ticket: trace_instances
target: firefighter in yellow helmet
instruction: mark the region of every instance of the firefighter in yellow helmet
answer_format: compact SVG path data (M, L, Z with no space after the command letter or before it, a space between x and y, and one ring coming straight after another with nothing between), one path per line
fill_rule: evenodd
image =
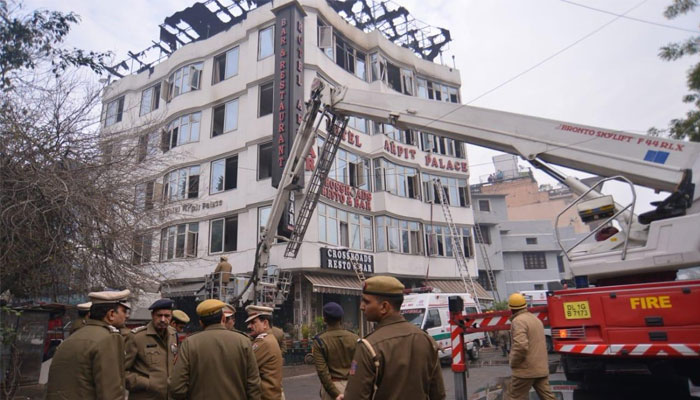
M509 361L512 372L511 383L509 393L509 400L527 399L530 388L534 387L541 400L554 400L555 398L549 383L549 376L548 357L543 323L526 309L527 304L524 296L519 293L512 293L507 302L512 312L511 321L511 335L512 341Z

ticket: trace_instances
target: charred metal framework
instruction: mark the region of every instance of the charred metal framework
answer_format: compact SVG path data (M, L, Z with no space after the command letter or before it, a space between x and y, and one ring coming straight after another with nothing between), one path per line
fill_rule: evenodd
M179 48L189 43L205 39L217 34L246 19L249 12L273 0L206 0L179 11L166 18L160 26L159 41L153 41L151 46L138 53L128 52L128 58L108 68L108 72L120 78L127 74L148 70ZM366 32L378 30L394 43L411 50L424 59L432 61L444 50L451 39L449 30L430 26L414 18L407 9L391 1L356 0L352 1L326 0L329 5L341 16L354 26Z

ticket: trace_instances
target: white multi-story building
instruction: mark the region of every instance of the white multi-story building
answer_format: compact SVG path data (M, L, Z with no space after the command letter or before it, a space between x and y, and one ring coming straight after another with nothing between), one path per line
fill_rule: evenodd
M312 81L317 77L328 83L375 91L389 91L441 101L460 103L460 72L422 58L387 39L380 29L367 33L350 24L325 0L263 2L232 21L217 33L183 45L176 43L176 33L161 26L161 36L177 47L167 58L111 83L105 92L104 135L110 142L134 127L160 126L140 132L137 155L140 159L158 158L158 169L143 169L143 181L136 189L136 203L158 214L158 223L137 238L134 262L152 266L162 276L161 295L176 298L179 307L194 315L194 292L202 286L205 275L212 272L221 255L227 255L235 274L251 273L260 230L265 224L276 190L271 181L286 157L288 136L296 126L300 103L308 98ZM458 239L467 255L470 274L477 275L472 236L473 216L469 194L467 158L464 143L425 132L403 131L383 122L352 117L298 256L294 259L283 258L284 243L273 246L270 263L293 272L291 294L276 313L275 322L287 328L311 324L326 301L337 301L345 307L348 325L359 327L360 282L342 258L347 251L363 254L363 266L369 274L388 274L398 277L408 288L429 285L445 291L463 291L441 206L431 204L435 196L430 178L440 177L450 202L452 217L461 234ZM319 132L318 142L307 159L307 180L326 132ZM208 13L196 5L175 15L188 22L188 12ZM301 205L301 190L295 199ZM480 289L483 299L491 296Z

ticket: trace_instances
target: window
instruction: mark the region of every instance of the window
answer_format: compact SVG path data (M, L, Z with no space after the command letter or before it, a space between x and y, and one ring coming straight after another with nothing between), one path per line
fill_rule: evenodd
M135 191L135 202L137 209L142 210L149 210L153 209L156 198L157 189L160 189L160 185L155 183L155 181L150 181L137 185Z
M418 78L416 79L417 89L417 96L421 98L428 99L427 82L425 79Z
M266 179L271 177L272 157L272 142L267 142L269 143L260 144L258 148L258 180Z
M534 284L534 290L544 290L544 284Z
M271 206L258 207L258 231L257 241L260 241L260 237L268 222L271 210Z
M416 145L415 132L410 130L401 130L390 124L374 122L374 134L382 134L393 140L409 145Z
M493 290L493 287L486 271L482 270L479 270L477 280L482 287L486 290L490 291Z
M444 196L448 204L454 206L466 207L470 205L469 198L469 191L468 184L466 179L462 179L433 175L425 173L421 173L423 187L424 201L429 203L431 202L439 204L439 198L433 183L433 179L439 179L443 189Z
M474 228L480 230L478 231L482 234L480 235L475 235L475 236L477 243L488 244L489 246L492 242L491 241L490 228L486 225L481 224L477 224ZM483 238L481 239L483 240L479 241L479 237Z
M328 177L339 182L361 189L369 191L370 160L340 148L337 151L336 156L329 172ZM319 137L317 141L319 148L323 146L324 142L323 138Z
M486 212L490 212L490 204L489 200L479 200L478 203L479 207L479 211Z
M175 225L162 229L161 233L160 256L160 260L163 261L174 259L189 258L193 258L197 256L198 229L199 225L198 222Z
M210 253L229 252L237 251L237 216L232 216L230 217L215 219L210 221Z
M544 252L524 252L523 255L524 269L547 269L546 261L546 257Z
M138 139L137 150L137 162L142 162L149 156L157 154L159 147L159 136L156 132L152 132L152 133L140 135Z
M215 84L238 74L239 47L237 46L222 54L220 54L214 58L213 84Z
M422 244L420 238L420 226L419 222L401 220L384 216L378 216L376 219L376 229L377 251L386 251L407 254L420 254L422 251Z
M418 96L434 100L456 103L459 103L458 89L454 87L418 78L419 91ZM422 91L425 90L427 97L424 97ZM420 88L425 84L425 89Z
M237 186L237 179L238 157L237 155L223 159L216 160L211 163L211 170L210 193L213 194L222 192L228 190L235 189Z
M366 119L358 117L353 116L349 116L348 121L347 127L358 131L364 133L368 133L368 122Z
M441 320L438 309L429 309L427 319L426 317L425 325L423 329L428 329L436 327L440 327L442 325Z
M466 154L464 151L464 145L462 142L432 134L433 133L421 132L422 140L421 142L423 151L459 158L466 159Z
M259 117L261 117L272 113L273 103L273 82L268 82L268 83L260 85L259 94Z
M371 217L341 210L321 203L318 204L319 241L350 248L358 250L373 251L372 228Z
M454 257L453 247L450 232L448 226L432 225L425 224L426 252L428 256L439 256ZM466 258L473 258L474 254L469 227L456 227L459 237L455 238L460 246Z
M187 199L198 198L200 166L191 166L172 171L164 176L164 182L163 191L165 201L174 201Z
M273 25L259 31L258 44L258 61L274 54L274 25Z
M177 70L171 74L168 80L169 82L168 99L174 98L181 94L200 89L201 75L203 62L187 65Z
M122 121L122 119L124 108L124 96L119 98L108 103L106 110L105 127L110 126L118 122Z
M526 244L529 245L536 245L538 243L538 239L535 237L530 237L526 238Z
M561 255L557 255L557 261L558 271L561 273L565 273L565 267L563 257L563 255L559 254Z
M374 164L375 182L375 190L380 191L384 190L398 196L417 199L420 198L417 169L394 164L382 158L375 160Z
M137 265L150 262L151 261L152 245L152 232L143 233L134 235L132 246L132 265Z
M323 49L325 54L330 58L334 60L337 65L358 78L364 80L367 78L367 54L358 50L345 39L333 33L333 38L332 42L328 40L329 31L327 26L319 25L319 46Z
M159 105L161 84L157 82L157 84L142 91L141 101L140 108L140 114L141 116L149 113L154 110L158 109Z
M198 141L201 117L201 112L196 112L174 119L162 133L161 146L162 151L165 152L175 147L185 144Z
M238 99L235 99L224 104L214 107L213 112L213 123L212 138L234 130L237 129L238 115Z

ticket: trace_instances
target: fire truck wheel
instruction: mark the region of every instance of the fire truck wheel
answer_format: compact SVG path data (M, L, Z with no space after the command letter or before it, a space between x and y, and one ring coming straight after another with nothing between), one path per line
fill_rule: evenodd
M472 349L468 351L468 358L473 361L479 359L479 353L480 347L477 341L476 340L473 344Z

